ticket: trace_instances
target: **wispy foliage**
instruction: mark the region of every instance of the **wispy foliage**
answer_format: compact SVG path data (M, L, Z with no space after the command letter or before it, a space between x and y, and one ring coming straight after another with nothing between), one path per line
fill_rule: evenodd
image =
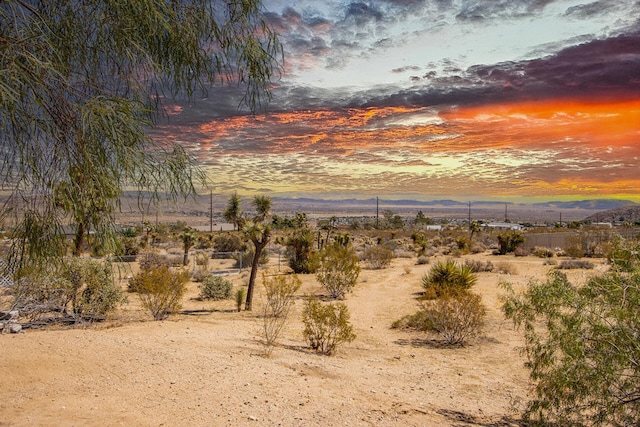
M172 198L194 194L196 184L205 177L182 147L152 140L146 130L155 123L166 96L190 96L206 92L208 85L219 83L237 83L245 86L244 104L253 109L269 98L269 83L279 68L281 49L275 34L262 20L259 0L227 1L191 0L175 2L144 0L117 2L102 0L8 0L0 3L0 138L1 142L0 179L2 186L11 190L12 199L2 212L6 215L10 208L18 212L16 260L36 259L65 251L63 241L58 237L65 222L75 224L78 239L91 228L107 249L114 247L113 219L118 197L124 188L147 190L154 200L165 194ZM40 230L52 237L42 240Z
M544 282L531 282L524 293L516 294L510 286L505 285L508 292L503 299L503 310L506 316L523 330L525 339L523 353L535 387L535 394L526 407L525 417L543 424L600 426L605 425L636 425L640 415L640 323L638 308L640 304L640 270L637 265L633 271L623 271L614 265L610 272L592 278L583 286L574 286L563 272L552 270Z

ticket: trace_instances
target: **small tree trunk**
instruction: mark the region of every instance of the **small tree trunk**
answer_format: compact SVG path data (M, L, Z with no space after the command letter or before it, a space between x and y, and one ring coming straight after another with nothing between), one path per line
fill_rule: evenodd
M183 258L183 266L187 266L188 264L188 251L187 249L184 253Z
M74 238L74 245L72 255L77 257L81 255L82 251L82 247L84 242L84 237L85 231L84 224L80 221L77 225L76 232Z
M251 271L247 291L247 295L245 303L245 311L252 311L252 299L255 286L255 279L256 279L260 256L262 251L266 245L267 242L265 238L265 241L254 240L255 252L253 257Z

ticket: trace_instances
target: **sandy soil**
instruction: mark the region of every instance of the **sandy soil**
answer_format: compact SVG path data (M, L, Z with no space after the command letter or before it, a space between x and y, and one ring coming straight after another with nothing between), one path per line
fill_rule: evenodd
M183 303L183 312L158 323L140 309L136 296L109 321L86 328L30 330L23 334L0 336L0 369L3 393L0 402L0 426L105 426L109 425L279 426L518 426L517 405L526 399L531 386L517 347L522 344L521 335L499 312L499 279L505 278L520 288L532 277L542 277L548 268L538 257L515 258L483 255L495 262L509 262L518 272L508 277L494 273L480 273L476 289L489 310L483 334L463 348L443 348L433 338L420 333L390 329L391 322L416 310L421 277L431 266L415 264L415 259L395 259L391 267L383 270L363 270L354 292L345 298L358 339L340 348L336 356L326 357L310 352L302 338L301 299L297 302L277 347L269 358L264 357L259 333L261 302L260 281L253 312L236 312L234 301L198 301L195 283ZM323 294L314 276L301 276L303 284L299 294ZM246 283L247 273L230 277L238 285ZM592 273L573 272L569 274L578 277Z

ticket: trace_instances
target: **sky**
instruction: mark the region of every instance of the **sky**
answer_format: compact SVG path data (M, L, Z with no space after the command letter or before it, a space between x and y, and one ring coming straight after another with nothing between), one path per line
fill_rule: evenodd
M529 202L614 198L640 202L640 0L436 0L322 1L264 0L265 18L278 31L285 53L283 73L273 82L272 102L254 115L238 108L238 87L213 88L206 98L173 107L168 121L156 129L156 137L182 144L205 168L214 193L343 199L375 197L422 200L449 199Z

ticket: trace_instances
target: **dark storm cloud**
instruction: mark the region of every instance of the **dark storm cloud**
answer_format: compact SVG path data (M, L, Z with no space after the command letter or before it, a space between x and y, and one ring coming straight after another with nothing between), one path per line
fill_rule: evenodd
M378 21L382 20L383 16L381 12L377 9L365 3L359 2L355 2L357 3L352 3L347 6L345 17L346 20L353 19L357 25L362 25L368 22L373 21Z
M526 94L534 95L539 91L543 93L550 90L557 94L579 95L581 92L586 95L592 95L623 92L629 95L640 93L640 32L599 40L567 48L550 57L515 63L506 63L489 66L478 66L468 70L469 74L475 75L486 82L512 86Z
M333 90L295 85L289 82L277 82L268 111L276 112L303 109L319 110L349 107L451 105L469 105L490 102L544 98L553 96L622 95L637 96L640 92L640 31L583 43L557 51L560 45L544 45L536 54L545 56L531 60L479 65L461 71L455 61L446 58L423 67L416 65L389 66L389 72L396 74L406 73L406 80L413 83L412 88L402 88L392 85L373 87L355 92L349 87ZM296 63L297 70L321 65L335 69L341 68L355 55L369 54L392 47L396 39L384 37L368 40L357 38L353 22L347 24L346 19L355 19L363 25L398 18L398 11L412 10L415 15L446 8L451 11L474 10L486 17L506 14L525 13L543 8L552 1L498 0L466 2L457 1L388 0L377 3L377 7L355 2L346 5L331 18L322 16L310 9L285 9L281 14L269 13L267 18L281 33L287 50L286 61ZM211 89L208 97L189 105L182 103L183 113L170 119L175 122L186 123L246 114L246 111L239 111L242 89L232 86ZM600 6L620 7L620 2L602 0L567 9L566 15L576 18L584 14L594 14ZM628 7L639 8L639 1ZM503 6L507 9L501 12L496 10Z
M416 66L405 66L403 67L395 68L391 70L391 72L396 73L403 73L407 71L419 71L420 69L420 67Z
M575 6L568 8L564 15L567 17L577 19L586 19L596 15L603 15L621 6L621 2L614 0L600 0L594 2Z
M547 5L557 0L476 0L474 1L466 1L462 3L456 17L460 21L482 22L496 18L524 17L541 10Z
M517 62L508 62L490 65L478 65L456 74L454 67L450 71L455 74L438 78L434 73L427 73L424 78L424 87L394 91L390 88L379 87L356 95L351 99L351 106L382 106L401 105L414 106L437 105L469 105L482 103L540 99L554 97L636 97L640 95L640 32L593 41L564 49L557 53L544 58Z

